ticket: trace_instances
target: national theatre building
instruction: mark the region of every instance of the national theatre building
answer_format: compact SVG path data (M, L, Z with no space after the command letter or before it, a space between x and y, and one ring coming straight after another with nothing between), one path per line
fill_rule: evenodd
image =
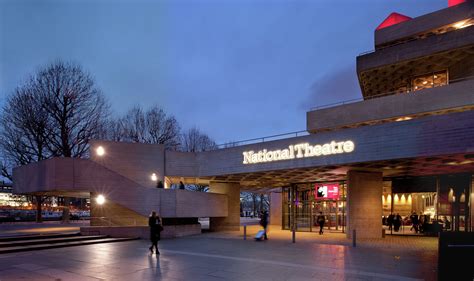
M53 158L14 169L14 193L91 198L91 227L111 226L130 228L147 224L147 217L151 210L156 210L164 217L165 229L172 237L200 232L199 217L209 217L211 230L238 230L240 218L240 191L266 192L270 195L270 223L284 229L300 231L316 231L316 218L320 211L327 217L327 226L334 231L346 232L349 237L355 229L359 238L382 238L383 217L398 213L405 218L412 214L423 215L427 228L436 231L435 223L448 220L451 226L444 231L474 231L473 184L474 160L474 3L470 1L451 1L447 8L414 18L392 12L375 31L374 50L357 56L357 74L362 95L361 99L312 109L306 113L306 132L296 136L282 137L197 153L165 150L164 145L157 145L90 140L90 159ZM177 183L209 185L209 192L197 192L168 188ZM156 188L160 181L165 188Z

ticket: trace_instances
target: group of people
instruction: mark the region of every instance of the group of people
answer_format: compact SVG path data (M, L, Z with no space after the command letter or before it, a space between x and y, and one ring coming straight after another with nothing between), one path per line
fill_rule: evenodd
M395 214L390 214L387 218L384 216L383 215L382 222L383 224L389 226L389 230L393 230L396 232L398 232L402 223L402 218L398 212L395 216Z

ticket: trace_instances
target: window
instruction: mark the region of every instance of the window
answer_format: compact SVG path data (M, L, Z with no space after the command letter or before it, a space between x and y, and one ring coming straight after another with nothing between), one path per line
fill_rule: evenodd
M412 91L416 91L428 88L432 88L440 86L443 86L448 84L448 72L446 71L439 71L441 72L430 73L430 74L414 77L411 81Z

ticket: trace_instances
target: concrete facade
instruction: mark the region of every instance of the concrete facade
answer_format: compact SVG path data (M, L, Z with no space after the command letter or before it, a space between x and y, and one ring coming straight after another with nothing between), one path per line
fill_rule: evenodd
M382 224L381 220L382 216L382 206L383 178L381 172L357 171L353 170L348 172L347 177L348 190L347 193L347 204L348 210L347 214L348 218L347 231L346 233L348 238L351 238L355 229L357 238L382 238Z
M228 204L227 212L227 216L223 217L210 217L210 231L240 230L240 185L237 183L229 183L211 182L209 187L209 191L213 193L224 194L227 196Z
M282 224L282 214L283 216L282 209L282 193L280 192L273 192L271 193L270 194L270 203L269 224L272 225L277 225L281 226Z

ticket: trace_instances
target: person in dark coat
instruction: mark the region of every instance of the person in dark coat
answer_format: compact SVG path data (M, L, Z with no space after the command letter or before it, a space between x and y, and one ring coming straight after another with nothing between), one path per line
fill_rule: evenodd
M184 190L185 188L185 186L183 182L181 180L179 183L179 188L180 190Z
M319 214L317 218L317 221L320 227L319 234L322 235L323 233L323 229L325 222L326 219L322 212L319 212Z
M410 216L410 219L412 224L412 228L410 229L414 229L417 234L419 231L419 223L418 214L417 216L416 212L412 212L414 213Z
M389 230L392 230L394 221L394 216L392 213L388 216L387 221L387 223L389 227Z
M150 239L152 244L149 248L149 249L152 255L154 253L153 248L155 248L156 254L159 255L160 253L158 249L158 242L160 239L160 233L163 228L162 226L162 222L160 217L154 210L150 215L148 223L150 228Z
M394 223L393 221L394 227L395 232L398 232L402 223L402 217L398 214L400 213L397 213L394 218Z
M262 212L261 215L260 225L264 228L264 239L267 240L268 240L267 233L268 220L268 216L267 212Z

